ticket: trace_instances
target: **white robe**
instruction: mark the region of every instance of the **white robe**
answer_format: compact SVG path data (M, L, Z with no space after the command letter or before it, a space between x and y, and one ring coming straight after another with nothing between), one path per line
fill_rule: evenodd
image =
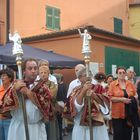
M80 123L82 111L82 109L84 105L84 103L81 105L78 104L76 100L75 100L74 104L75 104L76 109L78 113L76 117L74 119L74 125L72 135L72 140L90 140L90 138L89 127L85 126L81 126ZM104 125L100 126L97 126L93 127L93 140L109 140L109 138L106 126Z
M30 100L26 100L25 103L26 101L26 106L27 116L28 124L29 134L30 140L45 140L47 139L47 135L45 130L45 126L43 122L41 121L42 117L42 116L39 110ZM21 107L20 106L17 110L11 111L12 118L11 121L9 128L8 136L8 140L26 140L24 124L23 117L23 115Z

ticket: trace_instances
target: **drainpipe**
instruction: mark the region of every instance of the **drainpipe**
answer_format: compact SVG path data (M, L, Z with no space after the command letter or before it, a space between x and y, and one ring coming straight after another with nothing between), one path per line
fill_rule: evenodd
M10 22L10 0L7 0L6 5L6 43L10 42L9 41L9 36Z

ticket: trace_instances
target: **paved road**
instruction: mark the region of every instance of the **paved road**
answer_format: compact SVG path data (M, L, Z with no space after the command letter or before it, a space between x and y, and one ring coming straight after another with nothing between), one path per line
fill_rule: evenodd
M72 140L71 137L71 133L69 133L68 136L64 136L63 139L64 140ZM112 135L110 135L110 140L113 140Z
M71 136L71 132L67 135L69 136L65 136L64 135L63 140L72 140ZM110 139L111 140L113 140L113 136L111 135L109 135ZM140 128L138 128L139 134L139 140L140 140ZM133 133L132 135L132 140L133 138Z
M72 140L72 136L71 133L72 135L72 130L73 126L70 125L68 131L68 135L67 136L63 136L63 140ZM113 136L111 134L110 136L109 134L110 140L113 140Z
M71 133L69 133L68 136L63 136L63 140L71 140Z

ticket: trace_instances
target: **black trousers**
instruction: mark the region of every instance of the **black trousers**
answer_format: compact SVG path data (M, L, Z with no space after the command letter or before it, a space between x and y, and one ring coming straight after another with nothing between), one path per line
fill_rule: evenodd
M138 127L134 127L133 130L134 135L133 140L139 140Z
M57 113L56 117L57 115L57 117L59 129L59 140L63 140L62 131L62 115L59 113Z
M112 119L113 129L113 140L131 140L132 131L132 127L128 126L127 123L126 119Z

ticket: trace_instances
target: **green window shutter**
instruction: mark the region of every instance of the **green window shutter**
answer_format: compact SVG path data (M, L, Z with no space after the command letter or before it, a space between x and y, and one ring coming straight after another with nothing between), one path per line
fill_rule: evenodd
M60 10L56 8L48 6L46 8L46 27L51 29L55 29L59 30L60 28Z
M137 74L140 73L140 62L139 64L140 60L140 56L139 52L127 50L119 48L109 47L111 46L105 46L105 70L106 74L111 74L112 72L112 65L120 66L124 66L126 68L130 68L128 67L133 66L135 71Z
M122 20L117 18L114 18L114 32L117 33L122 34Z
M60 10L55 8L54 11L54 28L56 29L60 29Z
M53 9L51 7L47 6L46 9L46 24L47 28L53 28L52 24L53 26L53 24L52 20L53 22Z

